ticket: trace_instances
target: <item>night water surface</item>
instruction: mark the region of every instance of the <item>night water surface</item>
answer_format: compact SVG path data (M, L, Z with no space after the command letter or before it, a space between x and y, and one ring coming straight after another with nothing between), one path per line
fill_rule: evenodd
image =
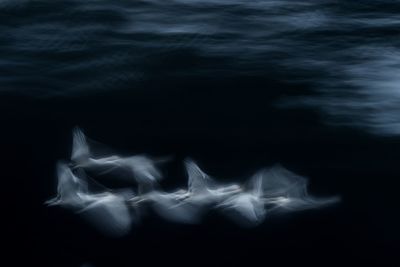
M9 266L333 266L397 266L396 259L400 239L398 205L400 130L400 1L360 1L178 0L118 1L94 0L78 1L0 0L0 139L3 188L7 199L4 205L12 211L3 211L4 220L12 224L13 232L6 227L8 247L16 251ZM156 157L170 156L172 160L162 166L167 178L160 183L163 188L171 190L186 183L182 161L188 157L195 159L210 174L224 181L242 181L258 169L279 164L309 179L309 191L316 196L340 196L341 202L323 209L303 211L269 218L255 228L240 228L212 211L200 225L183 225L166 222L151 213L125 237L115 238L104 236L72 213L56 207L48 207L43 203L55 194L56 186L56 161L68 159L71 153L72 129L79 125L88 136L111 147L123 155L144 154Z

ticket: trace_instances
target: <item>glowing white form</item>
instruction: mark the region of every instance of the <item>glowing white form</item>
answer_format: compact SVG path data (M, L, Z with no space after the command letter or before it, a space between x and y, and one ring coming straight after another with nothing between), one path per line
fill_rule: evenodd
M58 179L57 196L45 203L52 205L56 205L72 210L85 217L99 229L108 234L118 236L128 233L133 222L140 220L140 209L148 207L154 210L162 218L171 221L181 223L200 223L203 216L209 209L217 210L242 226L254 226L263 222L267 215L277 212L288 212L321 207L339 201L339 197L325 198L316 198L309 195L307 191L307 179L287 170L279 165L259 171L243 184L222 184L217 182L204 172L200 168L194 161L188 159L184 162L188 179L187 189L181 189L168 193L159 189L158 182L161 178L161 172L154 161L145 156L122 157L115 155L104 157L92 158L84 133L77 127L73 132L73 146L70 164L60 162L57 166L57 175ZM101 185L102 192L94 193L89 184L100 183L87 177L84 171L89 171L93 173L103 173L113 170L128 170L128 180L137 184L137 196L131 191L123 191L111 190ZM149 189L144 192L143 188Z

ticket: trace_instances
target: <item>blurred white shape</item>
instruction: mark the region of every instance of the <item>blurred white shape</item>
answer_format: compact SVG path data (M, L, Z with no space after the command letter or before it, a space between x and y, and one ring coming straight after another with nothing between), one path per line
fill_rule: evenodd
M286 169L279 165L277 165L269 169L265 169L259 172L259 176L262 180L263 197L266 204L273 205L274 209L295 211L293 210L301 210L320 207L325 205L334 203L340 200L336 197L328 198L316 198L309 195L307 190L308 180L304 177L298 175Z
M151 208L161 217L170 221L182 223L200 223L204 214L211 209L219 210L242 226L254 226L263 222L268 211L294 211L320 207L337 202L339 198L316 198L309 195L307 191L307 179L292 172L279 165L257 172L246 184L222 184L217 182L207 174L192 160L187 158L184 162L188 180L187 189L182 189L169 193L151 187L147 192L139 191L139 195L134 195L131 190L111 190L105 187L98 182L90 180L85 174L85 169L106 170L117 168L129 168L139 188L149 183L156 183L155 173L161 175L152 162L141 156L136 156L121 158L117 156L95 159L91 158L86 139L82 131L76 128L74 132L72 155L73 170L65 163L61 162L57 163L57 175L58 179L57 196L45 203L52 205L58 205L72 210L84 217L100 230L109 235L120 236L129 232L132 223L140 219L140 208L147 206ZM93 183L102 189L100 193L92 193Z
M58 182L57 195L55 198L45 202L50 205L58 205L72 210L80 214L86 218L100 230L108 234L118 236L127 233L130 229L132 221L131 215L123 195L114 194L109 192L105 192L97 194L92 194L88 191L87 182L76 176L65 163L58 163L57 168Z
M78 211L81 215L88 219L95 227L109 235L116 236L120 236L126 234L130 231L132 221L131 214L129 210L125 199L118 195L107 192L98 194L90 195L82 195L82 197L86 203L86 207Z
M211 186L216 187L216 182L209 177L206 173L202 171L196 163L189 159L185 160L185 165L188 177L188 186L186 190L183 189L170 193L154 190L146 194L138 196L137 200L138 204L142 201L148 202L158 215L167 220L183 223L200 223L203 214L209 209L213 207L217 204L240 190L239 186L235 185L222 186L212 189L210 188Z
M201 207L192 203L189 201L184 201L185 198L187 198L187 192L184 190L179 190L173 193L169 193L158 191L153 191L139 197L141 201L145 201L150 202L150 205L155 212L161 217L167 220L175 222L192 224L195 223L199 223L201 218Z
M289 98L282 101L282 107L309 107L318 109L325 115L324 122L330 124L348 126L366 130L371 133L383 136L395 136L400 134L400 51L397 47L372 44L364 44L359 46L333 52L330 59L319 58L302 62L288 63L299 67L323 71L327 74L324 79L315 81L315 91L319 94L300 97Z
M189 197L184 201L190 201L190 202L204 205L217 204L231 196L241 191L240 186L235 184L229 185L218 185L211 177L201 170L197 164L193 161L189 159L185 159L185 165L188 177L188 189Z
M253 226L259 224L264 221L266 211L264 206L264 202L262 198L263 194L263 190L262 185L264 177L263 177L262 173L258 173L252 177L246 189L234 195L221 203L218 207L222 208L228 216L238 223L244 226Z
M81 168L99 174L103 174L111 171L116 172L120 171L122 175L117 175L126 179L133 180L138 184L139 190L143 190L143 187L150 187L158 180L162 177L160 172L156 166L156 161L142 155L138 155L127 157L121 157L116 155L99 158L93 158L90 152L86 137L80 128L75 128L73 132L73 145L71 159L74 164L74 168Z
M59 205L66 208L77 209L85 208L85 204L81 196L84 192L87 192L87 183L74 175L71 170L66 164L62 162L58 162L56 168L58 182L57 187L57 196L54 198L47 201L45 203L51 206L54 205Z

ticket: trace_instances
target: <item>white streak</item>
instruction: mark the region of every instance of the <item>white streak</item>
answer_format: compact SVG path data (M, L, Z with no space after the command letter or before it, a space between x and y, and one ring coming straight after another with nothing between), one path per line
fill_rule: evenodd
M123 157L116 155L107 156L95 158L91 155L88 143L83 131L76 127L73 132L73 146L71 155L71 159L74 164L74 168L79 168L99 174L103 174L111 172L118 178L134 182L143 189L143 187L150 187L158 180L162 178L161 173L156 166L157 162L143 155L138 155L126 157Z
M127 205L122 195L117 194L106 191L98 194L89 193L87 182L80 177L77 177L65 163L57 163L58 186L57 195L55 198L45 202L50 205L58 205L70 209L86 218L96 227L107 234L118 236L125 234L130 230L132 219Z
M269 169L264 169L256 173L245 184L223 184L212 178L207 174L193 161L189 159L184 161L188 180L187 188L168 193L154 187L145 193L140 189L142 185L151 182L152 185L159 187L157 183L158 179L151 179L155 173L160 174L151 161L137 156L123 158L116 156L90 160L90 150L82 131L74 129L72 160L73 170L65 163L57 163L57 175L58 179L57 196L46 203L50 205L58 205L72 210L89 220L95 227L108 234L119 236L127 233L130 229L133 222L139 221L142 214L140 211L144 208L149 207L162 218L170 221L182 223L200 223L204 214L211 209L217 210L242 226L254 226L263 222L267 215L274 211L287 212L321 207L325 205L337 202L339 198L316 198L309 195L307 191L307 179L291 172L278 165ZM130 190L111 190L101 185L98 181L89 179L85 174L84 170L106 168L111 166L130 169L133 178L138 185L138 195L134 195ZM95 193L90 189L93 183L103 190L99 193Z

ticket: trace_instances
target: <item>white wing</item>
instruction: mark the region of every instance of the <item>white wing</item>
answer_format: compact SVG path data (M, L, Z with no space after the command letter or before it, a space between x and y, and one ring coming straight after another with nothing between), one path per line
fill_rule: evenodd
M262 197L264 193L263 186L264 176L264 172L262 171L257 173L250 179L248 186L249 188L249 193L251 193L254 197L258 198Z
M262 185L263 193L264 197L301 197L307 194L307 179L292 172L286 169L279 165L277 165L271 168L263 170L257 174L258 177L262 177Z
M137 180L147 182L156 182L156 181L161 179L162 176L160 171L158 169L154 160L153 160L148 157L140 155L136 155L138 156L134 156L127 158L126 162L131 168L133 172L133 174Z
M203 193L207 191L208 191L208 186L207 184L209 179L210 179L207 174L203 172L195 162L189 159L186 159L184 163L185 163L185 165L188 177L188 190L190 193L197 194Z
M98 229L103 232L110 235L117 236L121 236L128 233L130 231L132 222L132 218L130 213L126 202L123 197L108 192L106 193L92 195L88 196L91 200L89 205L79 211L79 214L86 218L91 223Z
M165 193L154 191L150 193L150 198L152 202L152 206L156 213L161 217L167 220L175 222L192 224L200 222L201 210L197 206L183 200L178 199L173 193Z
M89 147L87 143L86 137L83 132L80 128L76 127L73 131L73 142L71 156L71 160L74 162L80 162L80 161L88 159L90 154Z
M74 175L69 167L65 163L59 162L56 167L57 171L58 184L57 187L57 195L54 199L47 201L47 204L52 205L59 205L68 207L73 208L81 208L84 204L82 199L79 195L79 193L83 193L87 191L87 186L86 182L80 179Z
M281 209L292 210L298 210L314 208L333 203L340 199L336 197L328 198L317 198L310 196L307 189L308 183L307 179L288 170L279 165L278 165L270 169L263 171L263 197L267 199L270 198L277 199L276 206Z
M226 215L238 223L244 226L253 226L258 224L262 222L265 216L265 212L262 202L258 201L251 195L246 193L244 193L234 196L217 206L224 209Z

